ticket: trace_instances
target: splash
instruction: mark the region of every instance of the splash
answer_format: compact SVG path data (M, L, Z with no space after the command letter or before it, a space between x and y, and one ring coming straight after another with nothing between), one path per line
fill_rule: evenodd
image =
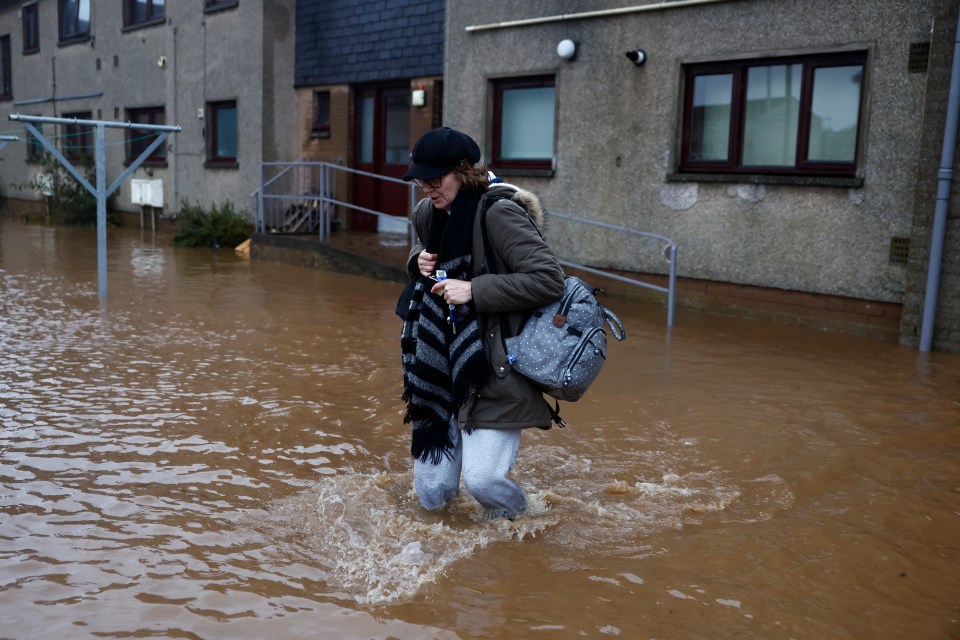
M361 604L378 604L400 600L414 595L427 583L436 582L450 565L493 543L514 541L538 536L555 523L546 504L535 496L530 498L528 513L512 522L503 519L486 521L483 508L463 491L440 514L430 514L420 509L413 493L409 474L366 474L347 473L330 477L299 493L274 502L250 524L278 541L276 552L279 556L300 557L325 569L328 585L340 589Z

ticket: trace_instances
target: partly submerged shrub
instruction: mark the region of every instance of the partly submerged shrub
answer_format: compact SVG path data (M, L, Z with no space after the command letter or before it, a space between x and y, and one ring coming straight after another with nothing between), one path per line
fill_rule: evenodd
M97 225L97 198L92 194L52 156L45 155L40 159L41 171L30 182L20 186L32 188L44 198L51 221L57 224L87 226ZM91 185L96 185L96 175L94 167L81 163L73 163ZM116 195L115 191L106 201L107 223L113 225L119 224L118 214L112 210Z
M178 216L173 245L177 247L210 247L217 248L221 246L234 247L248 238L254 227L248 222L245 215L236 211L230 200L218 207L214 202L209 212L198 204L192 205L183 199Z

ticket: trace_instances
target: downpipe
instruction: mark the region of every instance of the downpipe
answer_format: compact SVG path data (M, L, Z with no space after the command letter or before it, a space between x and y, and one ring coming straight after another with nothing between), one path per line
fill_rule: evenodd
M960 120L960 15L956 27L946 122L943 140L940 167L938 173L938 189L932 231L927 280L920 341L920 352L927 352L931 350L936 322L936 313L950 196L953 178L954 152L957 142L958 120Z

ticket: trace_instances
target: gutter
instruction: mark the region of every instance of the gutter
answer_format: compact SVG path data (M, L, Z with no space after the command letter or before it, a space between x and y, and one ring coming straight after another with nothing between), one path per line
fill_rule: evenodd
M48 102L58 102L103 97L103 92L97 92L95 93L67 96L53 96L46 98L31 99L15 101L13 106L20 106L47 103Z
M465 27L466 32L486 31L533 25L612 16L670 9L727 2L732 0L676 0L671 2L662 1L657 3L646 4L619 8L549 16L469 26Z
M952 68L940 165L938 173L938 185L930 248L928 272L922 321L920 352L930 352L932 345L936 318L937 302L950 196L954 170L954 150L957 143L958 121L960 121L960 17L959 15L955 37Z

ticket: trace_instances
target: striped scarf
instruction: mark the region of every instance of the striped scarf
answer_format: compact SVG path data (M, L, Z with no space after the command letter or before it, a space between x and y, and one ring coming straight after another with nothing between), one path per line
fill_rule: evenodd
M413 425L411 454L422 461L438 464L444 456L450 457L453 446L449 432L450 419L457 416L459 408L491 372L484 351L476 312L473 304L457 305L455 329L448 321L450 310L442 297L429 293L434 281L419 275L413 292L401 336L401 350L404 379L403 399L408 405L403 421ZM450 214L434 209L430 223L430 237L441 236L438 269L446 271L448 279L470 280L470 273L473 224L480 193L461 191L454 202Z

